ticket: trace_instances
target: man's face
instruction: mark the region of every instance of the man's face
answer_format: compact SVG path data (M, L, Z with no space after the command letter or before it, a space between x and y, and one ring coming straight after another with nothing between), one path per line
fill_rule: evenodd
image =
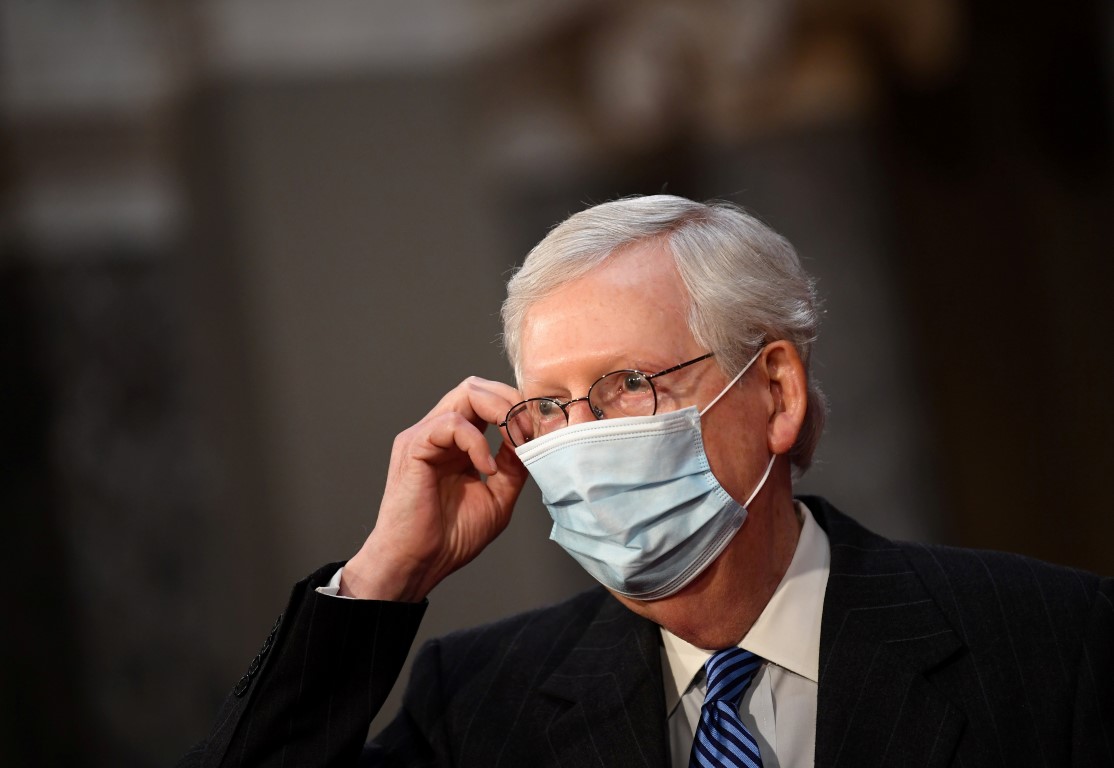
M660 371L708 352L692 337L687 320L689 298L670 254L652 242L624 250L586 276L565 285L529 310L522 325L520 353L520 388L524 397L552 397L563 401L584 396L597 377L614 370L631 368L649 372ZM738 501L746 500L757 483L770 457L766 442L767 408L761 394L762 378L749 373L701 419L705 445L712 470L723 487ZM694 405L703 410L729 381L712 359L664 377L659 383L659 413ZM677 632L693 619L688 607L696 608L699 600L694 597L716 588L716 580L738 577L720 559L677 595L650 603L619 597L628 606ZM571 425L594 419L585 401L568 407ZM752 525L750 517L737 538L744 536Z

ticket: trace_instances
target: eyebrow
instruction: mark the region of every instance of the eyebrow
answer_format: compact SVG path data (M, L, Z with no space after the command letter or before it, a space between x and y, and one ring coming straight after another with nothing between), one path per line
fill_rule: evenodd
M655 376L682 367L686 364L694 361L687 360L680 363L655 363L648 365L637 363L626 365L616 362L611 363L610 367L604 366L600 373L593 377L589 386L610 373L630 370L639 372L649 376ZM537 380L518 381L518 389L525 399L544 398L556 400L564 402L575 397L581 397L587 394L587 387L582 395L575 395L566 388L558 388L542 394L527 395L524 388L537 384ZM625 354L621 356L617 355L612 359L632 359ZM701 356L698 360L703 359L707 356ZM652 358L642 358L647 360Z

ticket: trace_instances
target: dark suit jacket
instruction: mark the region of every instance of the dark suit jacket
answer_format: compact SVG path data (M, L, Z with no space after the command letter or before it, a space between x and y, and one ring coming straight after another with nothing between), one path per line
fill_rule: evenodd
M246 765L669 766L658 627L626 610L600 587L566 602L427 643L417 657L402 711L372 745L363 746L367 728L397 676L425 606L328 599L312 591L336 569L330 566L296 587L286 613L220 715L212 735L183 760L183 765ZM816 766L1114 766L1114 581L1012 555L891 542L869 532L819 498L804 499L830 538L832 557L822 623Z

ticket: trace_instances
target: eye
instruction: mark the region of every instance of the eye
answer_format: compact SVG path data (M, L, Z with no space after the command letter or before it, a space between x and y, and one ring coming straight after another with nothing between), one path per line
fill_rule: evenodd
M644 374L638 372L628 371L623 373L617 399L614 404L619 415L634 416L651 415L654 411L654 394L651 384Z
M622 382L622 392L632 395L638 395L649 391L651 385L643 374L635 372L626 372Z
M564 415L562 410L556 401L547 399L541 399L534 401L538 418L542 422L546 422L555 419L564 419Z

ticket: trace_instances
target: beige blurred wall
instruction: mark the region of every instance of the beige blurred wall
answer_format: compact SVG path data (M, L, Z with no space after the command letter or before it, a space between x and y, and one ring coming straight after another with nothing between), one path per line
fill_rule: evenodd
M43 580L19 599L23 668L6 670L4 707L31 725L0 732L0 753L138 766L167 763L204 733L219 701L249 663L295 580L323 563L351 555L373 525L392 439L464 376L510 377L498 345L498 307L509 271L554 222L594 201L664 189L698 198L726 197L751 209L796 243L827 304L814 370L831 399L832 416L814 469L800 482L888 536L1005 547L1109 571L1109 518L1088 507L1110 463L1104 357L1092 355L1110 325L1097 298L1110 198L1109 140L1083 144L1085 174L1046 149L1059 146L1022 107L1032 93L998 74L1041 60L1032 29L995 25L947 0L923 0L900 7L868 2L524 3L225 0L186 5L157 1L0 0L2 319L17 331L0 384L33 394L4 447L22 461L1 487L14 529L10 567ZM547 538L548 518L531 485L504 537L432 595L422 638L555 600L589 585L586 576ZM1094 124L1104 104L1074 78L1069 124ZM963 342L969 329L985 330L989 348ZM33 594L59 595L48 616ZM1041 54L1054 62L1073 37ZM49 741L59 711L70 725ZM1013 294L1026 314L1009 314Z

